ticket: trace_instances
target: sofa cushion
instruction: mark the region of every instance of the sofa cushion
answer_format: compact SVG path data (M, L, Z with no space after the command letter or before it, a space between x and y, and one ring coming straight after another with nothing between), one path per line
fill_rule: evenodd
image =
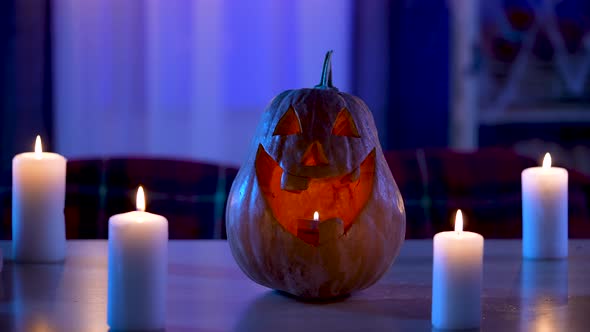
M384 154L404 198L407 214L407 238L429 238L438 232L452 229L456 209L462 209L465 217L465 229L477 232L491 238L520 238L522 233L521 182L521 173L525 168L539 165L536 160L521 156L508 149L489 148L470 153L455 152L444 149L431 149L407 151L389 151ZM590 182L586 176L573 170L569 170L569 219L570 237L590 237L590 223L588 205Z

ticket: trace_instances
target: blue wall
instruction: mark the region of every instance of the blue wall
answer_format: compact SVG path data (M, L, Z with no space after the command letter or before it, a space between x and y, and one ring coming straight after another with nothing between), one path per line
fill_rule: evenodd
M449 103L449 24L448 9L445 1L417 1L413 2L397 1L392 4L390 22L391 61L390 66L390 103L387 114L388 130L386 147L390 149L406 149L426 147L444 147L448 145Z

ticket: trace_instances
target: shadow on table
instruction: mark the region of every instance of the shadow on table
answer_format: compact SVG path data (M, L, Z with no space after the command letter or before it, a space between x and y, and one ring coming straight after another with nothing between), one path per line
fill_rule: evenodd
M0 331L45 331L50 332L59 331L52 320L52 312L48 311L46 306L39 304L55 302L58 288L62 278L64 265L58 264L6 264L2 273L1 303L9 303L9 306L3 306L0 312Z
M430 300L421 295L430 292L430 287L423 287L387 286L383 285L368 289L362 293L335 301L321 302L306 302L300 301L276 291L269 291L250 303L246 309L241 313L233 331L302 331L306 332L335 330L342 331L385 331L430 330Z

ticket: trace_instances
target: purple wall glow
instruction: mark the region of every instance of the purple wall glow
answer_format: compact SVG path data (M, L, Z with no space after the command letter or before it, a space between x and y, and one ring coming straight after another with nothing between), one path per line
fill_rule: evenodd
M314 86L319 79L324 53L329 49L335 49L334 61L335 83L341 90L350 91L352 1L312 0L277 1L254 0L246 1L176 1L56 0L54 6L55 133L58 151L69 158L132 155L197 159L238 165L245 156L260 115L271 98L283 90Z

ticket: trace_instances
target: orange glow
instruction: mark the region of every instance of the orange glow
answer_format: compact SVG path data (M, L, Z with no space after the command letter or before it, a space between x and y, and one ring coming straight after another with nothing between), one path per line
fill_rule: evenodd
M310 178L308 188L299 192L292 192L281 189L281 179L283 171L277 162L260 146L257 155L255 168L258 182L264 197L276 220L288 231L297 237L298 231L298 224L302 221L307 220L318 211L322 211L322 220L319 220L319 212L317 217L320 224L331 219L338 218L342 220L344 231L346 232L360 212L365 207L373 189L373 183L375 176L376 153L374 149L360 165L360 175L355 181L347 174L338 177L322 178Z
M302 132L301 127L300 121L296 112L291 105L285 114L281 118L278 123L273 134L274 135L286 136L299 134Z
M344 136L360 138L358 130L350 113L345 107L339 113L336 119L332 130L332 134L338 136Z
M311 166L328 165L329 163L325 154L324 150L319 142L315 141L308 148L304 154L302 158L301 163L305 166Z

